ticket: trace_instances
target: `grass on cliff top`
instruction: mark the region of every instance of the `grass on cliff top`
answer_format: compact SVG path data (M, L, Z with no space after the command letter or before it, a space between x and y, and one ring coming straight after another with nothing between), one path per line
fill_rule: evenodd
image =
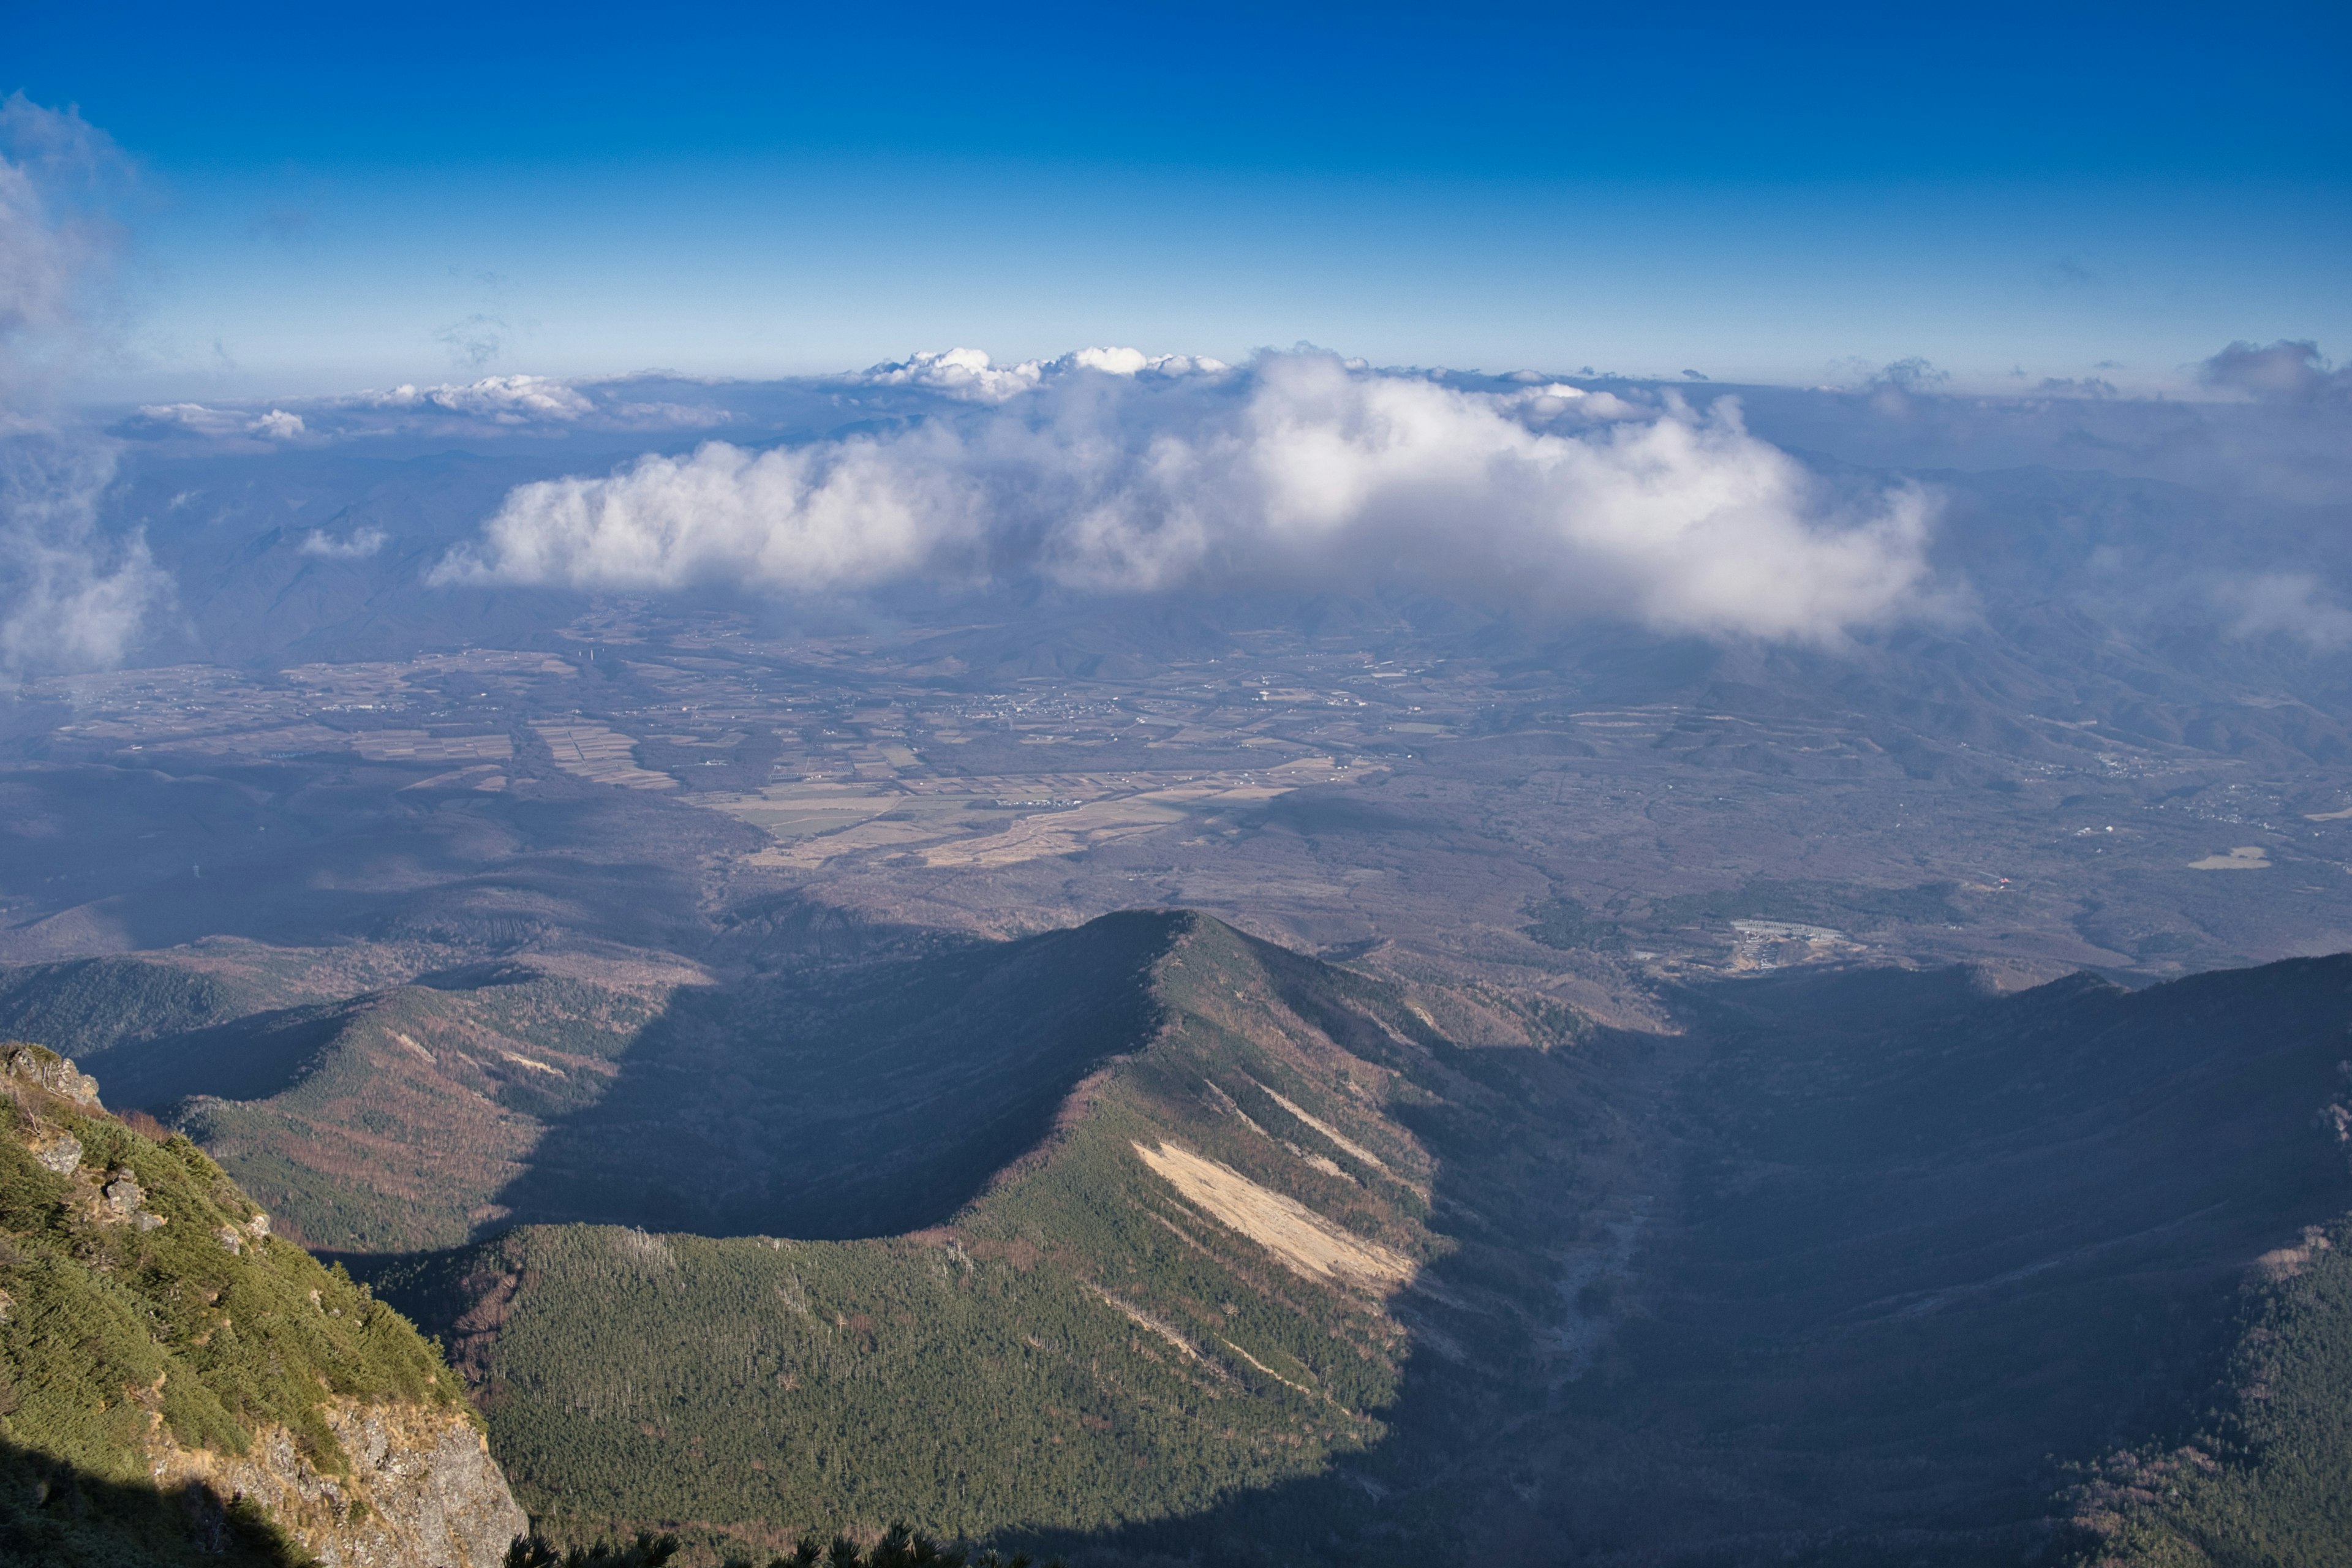
M188 1548L188 1519L148 1485L150 1436L159 1424L182 1446L243 1454L262 1428L280 1425L320 1471L341 1474L348 1464L320 1413L333 1397L457 1405L457 1382L408 1321L339 1268L330 1270L292 1244L254 1234L257 1208L186 1138L158 1143L107 1113L18 1085L0 1098L0 1544L38 1542L49 1561L167 1561ZM127 1171L142 1193L131 1215L115 1214L100 1186ZM79 1164L62 1175L36 1159L36 1147L57 1150L61 1135L79 1142ZM165 1222L142 1228L139 1213Z

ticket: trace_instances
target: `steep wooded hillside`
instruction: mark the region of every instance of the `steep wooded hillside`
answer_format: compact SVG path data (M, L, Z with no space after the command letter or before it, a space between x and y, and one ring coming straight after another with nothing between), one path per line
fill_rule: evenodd
M1573 1051L1456 1047L1391 988L1255 941L1202 916L1113 916L1024 954L1021 984L1069 1007L1071 1046L1021 1054L981 1016L961 1073L1058 1086L1058 1109L971 1202L916 1234L867 1240L719 1239L602 1226L529 1227L469 1251L395 1269L385 1289L446 1327L526 1503L572 1533L664 1521L700 1521L763 1544L839 1521L908 1521L938 1533L1064 1534L1196 1515L1289 1477L1344 1473L1363 1500L1425 1484L1429 1452L1469 1444L1542 1409L1584 1353L1559 1286L1559 1251L1576 1239L1578 1146L1605 1142ZM967 1103L985 1126L1025 1096L963 1090L949 1078L911 1121L921 1140L956 1146ZM820 1128L818 1147L846 1165L921 1158L919 1142L895 1130L866 1149ZM1415 1386L1414 1442L1396 1441L1394 1412Z

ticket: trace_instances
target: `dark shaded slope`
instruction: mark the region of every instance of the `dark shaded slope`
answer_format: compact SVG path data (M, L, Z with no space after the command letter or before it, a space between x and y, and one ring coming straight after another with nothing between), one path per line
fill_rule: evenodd
M25 830L0 837L0 884L21 900L0 935L0 953L30 960L174 945L227 934L297 945L342 938L509 945L555 932L655 947L705 931L694 867L704 855L739 851L760 842L754 831L722 816L642 794L588 784L556 770L525 731L524 752L508 765L519 782L505 794L409 790L439 764L367 762L337 754L290 763L156 754L152 766L48 766L0 773L0 801Z
M2056 1457L2084 1457L2163 1423L2200 1389L2227 1342L2237 1284L2255 1258L2352 1203L2345 1157L2315 1116L2336 1090L2352 1010L2352 957L2204 975L2134 994L2082 976L2006 999L1972 994L1951 975L1863 974L1726 986L1691 999L1708 1055L1679 1099L1688 1157L1680 1226L1658 1256L1646 1313L1624 1333L1622 1383L1587 1391L1590 1419L1563 1426L1547 1464L1606 1479L1593 1490L1564 1487L1553 1516L1583 1549L1630 1562L1809 1561L2011 1562L2043 1539Z
M1135 912L1034 938L734 990L681 994L666 1017L621 1060L619 1079L592 1105L556 1123L500 1200L520 1222L615 1222L702 1233L845 1237L895 1234L942 1221L971 1199L998 1171L1040 1142L1071 1087L1105 1057L1134 1048L1157 1026L1157 1006L1146 992L1150 970L1181 926L1181 917Z

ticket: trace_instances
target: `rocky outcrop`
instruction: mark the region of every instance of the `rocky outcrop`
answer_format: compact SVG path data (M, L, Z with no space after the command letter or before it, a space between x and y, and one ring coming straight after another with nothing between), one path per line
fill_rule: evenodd
M13 1196L0 1215L0 1560L106 1563L280 1562L288 1550L325 1568L497 1568L529 1522L488 1451L480 1423L436 1349L363 1287L273 1233L268 1216L184 1136L159 1142L106 1112L92 1078L43 1047L0 1043L0 1183ZM50 1505L58 1494L82 1500L68 1509Z
M99 1087L95 1079L79 1070L73 1061L42 1047L21 1041L0 1042L0 1079L26 1083L79 1105L94 1107L98 1104Z
M260 1432L244 1456L182 1448L159 1431L152 1475L161 1489L229 1500L241 1497L261 1505L280 1528L328 1568L498 1568L511 1541L529 1528L478 1427L462 1412L339 1401L326 1415L350 1468L345 1476L324 1475L301 1454L291 1434L280 1426Z

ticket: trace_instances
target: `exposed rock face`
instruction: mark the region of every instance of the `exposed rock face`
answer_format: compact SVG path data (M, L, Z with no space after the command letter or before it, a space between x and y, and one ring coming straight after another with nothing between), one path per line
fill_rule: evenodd
M322 1475L300 1452L284 1427L264 1430L243 1457L184 1449L159 1432L152 1474L158 1486L172 1491L199 1485L223 1500L242 1496L264 1506L275 1521L329 1568L496 1568L528 1523L478 1430L461 1412L342 1401L327 1415L351 1468L348 1476Z
M37 1131L30 1145L32 1154L37 1163L57 1175L71 1175L78 1170L84 1149L79 1139L60 1130L42 1129Z
M95 1107L100 1089L95 1079L79 1071L72 1060L37 1045L18 1041L0 1042L0 1077L30 1083L75 1103Z
M144 1470L157 1490L109 1512L45 1520L43 1541L77 1550L73 1562L204 1562L225 1549L232 1503L255 1504L323 1568L498 1568L527 1522L445 1363L410 1325L351 1280L271 1234L270 1219L184 1137L159 1146L106 1113L94 1079L39 1046L0 1042L0 1167L16 1190L37 1195L0 1215L0 1553L16 1562L12 1493L29 1478L45 1488L52 1468L121 1486ZM245 1341L245 1360L189 1358L217 1329ZM169 1418L173 1396L216 1414L209 1429ZM313 1462L331 1433L342 1462ZM69 1342L54 1325L96 1325ZM138 1507L165 1510L163 1531ZM11 1378L30 1358L40 1373ZM311 1331L291 1325L315 1314Z

